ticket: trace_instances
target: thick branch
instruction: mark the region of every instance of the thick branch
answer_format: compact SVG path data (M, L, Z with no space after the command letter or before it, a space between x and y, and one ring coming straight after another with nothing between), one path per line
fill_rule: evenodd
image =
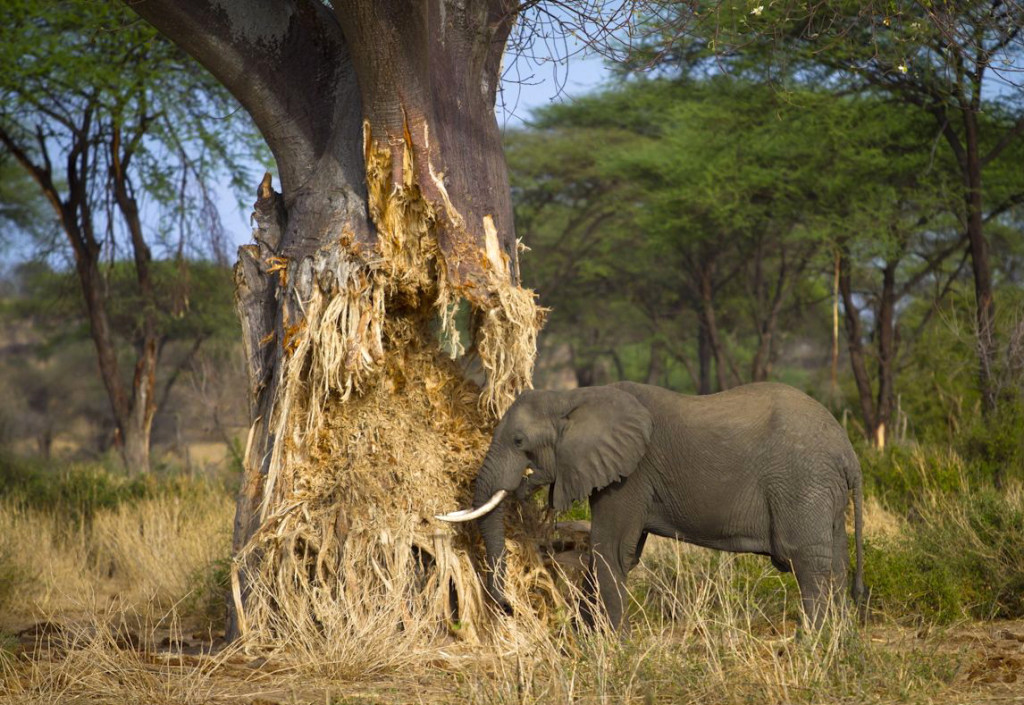
M126 0L131 8L210 70L251 114L277 160L286 199L309 183L325 154L334 162L339 175L334 188L348 186L364 194L362 162L357 147L362 108L343 36L329 9L315 0ZM337 139L339 131L345 132L343 141Z

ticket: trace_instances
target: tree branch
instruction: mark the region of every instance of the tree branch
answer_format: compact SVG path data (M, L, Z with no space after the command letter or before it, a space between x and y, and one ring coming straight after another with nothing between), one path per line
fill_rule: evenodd
M982 169L1001 154L1004 149L1024 132L1024 115L1017 120L1014 126L1005 133L991 150L987 154L982 157L981 162Z
M155 406L156 413L158 413L165 408L170 396L173 387L185 369L191 366L202 344L209 335L202 333L196 337L189 351L183 357L176 366L164 384L160 397Z
M913 276L904 283L897 295L897 299L902 299L926 276L937 269L944 261L967 243L968 237L966 231L952 244L930 258L925 258L925 266Z
M1024 202L1024 192L1019 192L1006 199L987 213L982 221L987 223L1001 215L1015 206Z
M206 67L240 101L256 123L278 161L284 193L300 188L328 146L342 114L358 120L351 125L357 130L362 109L344 38L329 8L312 0L123 0L137 13Z
M63 219L64 213L60 197L52 180L51 172L49 168L49 156L45 156L46 167L41 167L33 161L4 127L0 124L0 143L14 156L16 161L21 165L38 184L59 217Z

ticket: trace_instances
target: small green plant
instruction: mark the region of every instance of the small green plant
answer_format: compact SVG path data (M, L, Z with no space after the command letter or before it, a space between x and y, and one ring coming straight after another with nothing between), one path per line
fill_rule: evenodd
M892 444L882 452L862 444L857 448L864 479L865 493L875 495L889 508L902 514L919 502L928 492L955 493L966 491L971 474L965 462L954 450L942 445Z
M891 539L866 542L866 582L871 587L872 607L896 618L902 617L947 623L960 619L1018 618L1024 616L1024 493L1019 486L1004 493L988 488L955 495L932 492L914 506L906 533Z
M994 413L986 416L978 415L967 427L958 439L957 447L970 464L978 480L993 481L1002 484L1009 480L1024 481L1024 401L1016 394L1002 400Z
M194 587L182 607L183 614L192 616L202 621L205 626L216 628L222 626L226 619L226 599L230 586L231 557L223 557L195 570L189 581Z

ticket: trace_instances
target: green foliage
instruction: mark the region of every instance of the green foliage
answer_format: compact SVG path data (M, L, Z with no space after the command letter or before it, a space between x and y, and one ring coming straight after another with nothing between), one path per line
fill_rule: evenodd
M143 499L171 495L185 500L214 491L223 491L206 481L171 472L163 475L155 473L145 476L129 477L121 470L95 463L62 464L35 459L19 458L5 453L0 456L0 499L9 499L30 509L52 514L59 525L73 526L88 525L99 510L111 509Z
M226 597L229 593L230 585L231 557L224 557L196 570L189 581L193 588L182 606L183 613L202 619L208 629L218 629L222 627L227 617L227 606Z
M232 305L233 280L229 268L204 260L157 260L150 265L156 291L157 327L164 342L179 341L191 342L197 338L217 337L232 340L239 335L239 324ZM70 341L88 339L88 319L84 303L76 293L77 283L72 272L55 270L44 262L30 261L20 265L16 270L13 284L20 294L0 302L0 314L9 320L30 320L37 331L49 333L48 340L40 351L43 356ZM109 313L112 327L123 341L130 342L139 339L146 303L136 287L134 266L119 260L108 268Z
M132 13L125 4L70 0L12 0L5 4L5 21L0 30L0 62L7 68L0 77L0 128L9 140L8 151L20 150L65 187L72 187L64 170L69 154L85 158L79 176L96 211L111 205L112 196L103 176L94 175L90 161L105 174L111 168L110 145L117 130L125 166L152 204L160 206L159 239L182 254L195 254L187 249L189 231L201 227L215 240L223 237L214 199L208 188L213 179L225 178L238 190L251 181L246 166L247 159L265 156L262 145L248 117L220 84L188 56ZM213 249L223 248L224 242L212 242ZM112 222L110 235L120 235Z
M960 451L971 464L979 468L984 477L992 478L999 474L1003 479L1010 478L1024 481L1024 400L1016 395L1004 400L993 414L983 417L979 415L970 420L963 434L958 437L957 444Z
M1021 618L1024 614L1024 496L1018 486L1012 493L1001 493L991 489L976 490L954 495L932 493L915 506L905 532L893 538L866 543L866 582L870 589L872 607L895 619L932 621L946 623L961 619Z
M968 466L958 454L944 445L890 444L881 452L860 441L857 448L863 473L865 493L877 497L890 507L902 514L918 504L927 496L933 493L942 493L953 495L966 491L972 480L982 480L979 469Z
M528 282L554 310L545 334L568 344L578 369L602 355L615 361L617 376L665 381L680 389L693 388L684 370L694 374L699 330L713 314L722 340L718 373L728 386L754 378L756 357L763 368L772 368L788 339L803 335L825 338L828 315L821 305L831 293L830 270L835 243L843 241L867 273L898 251L913 249L904 278L914 278L931 251L948 246L949 166L929 153L935 138L930 124L914 111L872 98L839 97L806 88L785 91L748 81L718 77L701 80L636 80L574 102L541 110L529 130L510 134L507 145L519 231L533 251L524 270ZM775 367L777 375L807 380L806 372Z
M563 521L584 520L589 521L591 518L589 500L573 502L569 509L563 512L558 515L558 520ZM546 492L545 495L545 503L546 501Z

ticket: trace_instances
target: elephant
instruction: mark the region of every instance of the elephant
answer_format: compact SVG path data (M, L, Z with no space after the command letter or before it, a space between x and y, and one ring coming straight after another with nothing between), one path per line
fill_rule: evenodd
M816 628L820 627L828 604L845 593L849 560L845 515L850 492L853 496L856 568L852 591L855 601L863 596L862 483L860 464L845 431L825 407L794 387L776 383L752 383L707 396L689 396L655 386L622 381L614 384L568 390L528 390L518 397L499 422L475 482L473 508L436 517L448 521L477 521L486 549L486 592L508 614L512 611L504 594L505 548L503 499L511 492L527 493L548 484L550 506L561 511L588 497L592 515L590 578L611 625L627 629L625 578L639 560L648 534L653 534L720 550L767 555L779 571L794 572L801 592L804 616Z

